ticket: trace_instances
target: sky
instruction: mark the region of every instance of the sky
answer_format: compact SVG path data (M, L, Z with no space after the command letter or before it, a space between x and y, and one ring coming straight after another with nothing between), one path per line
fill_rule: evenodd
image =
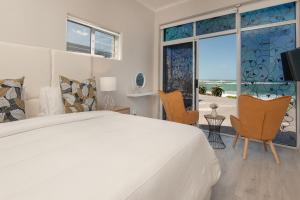
M86 46L90 46L90 35L91 29L87 27L80 25L79 24L68 21L67 38L68 42L69 42Z
M199 45L199 80L236 80L236 34L232 35L228 35L205 39L201 39Z
M68 42L70 42L75 44L79 44L85 46L90 46L91 30L91 28L75 23L68 21L67 38ZM98 50L102 50L106 51L111 52L113 48L113 40L114 40L113 36L103 33L97 30L95 34L96 44L95 43L97 51Z

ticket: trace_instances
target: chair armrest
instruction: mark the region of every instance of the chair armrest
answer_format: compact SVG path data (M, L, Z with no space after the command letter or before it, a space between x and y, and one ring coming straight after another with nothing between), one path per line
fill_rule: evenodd
M187 111L187 114L191 116L198 117L199 117L199 112L197 111Z
M198 122L199 120L199 112L197 111L187 111L186 114L186 123L189 124L194 124Z
M241 123L239 119L232 115L230 115L230 119L232 127L235 129L238 134L241 134L242 127Z

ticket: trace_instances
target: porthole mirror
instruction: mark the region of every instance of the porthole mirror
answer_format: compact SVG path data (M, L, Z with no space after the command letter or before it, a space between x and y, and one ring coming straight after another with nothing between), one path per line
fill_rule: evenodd
M145 77L143 73L138 73L135 78L135 83L137 88L144 88L145 86L146 81Z

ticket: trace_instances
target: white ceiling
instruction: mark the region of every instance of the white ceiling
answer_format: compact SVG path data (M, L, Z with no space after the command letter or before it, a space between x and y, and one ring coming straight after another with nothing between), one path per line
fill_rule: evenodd
M163 9L177 5L191 0L135 0L137 1L145 6L150 9L154 11L158 11Z

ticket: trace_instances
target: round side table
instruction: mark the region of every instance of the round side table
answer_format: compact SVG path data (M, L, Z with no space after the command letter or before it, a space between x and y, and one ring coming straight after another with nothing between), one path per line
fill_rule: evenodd
M226 147L220 135L220 129L222 124L225 119L225 117L221 115L214 116L210 114L206 115L204 115L204 116L208 123L209 129L208 141L214 149L225 149Z

